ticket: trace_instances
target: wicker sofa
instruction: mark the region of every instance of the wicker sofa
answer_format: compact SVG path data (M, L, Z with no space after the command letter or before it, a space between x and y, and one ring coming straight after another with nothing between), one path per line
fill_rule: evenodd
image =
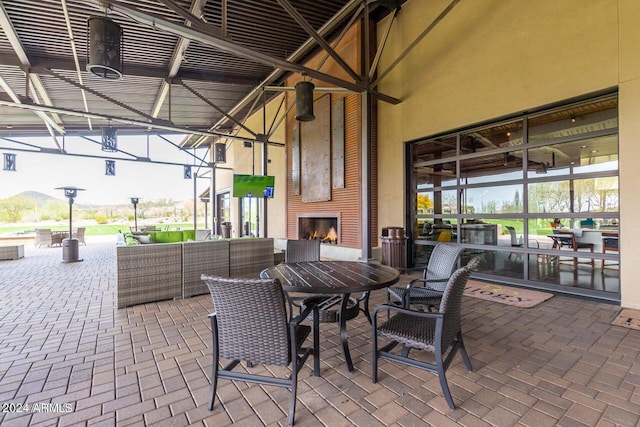
M118 308L168 299L184 298L209 293L207 288L200 278L202 274L215 275L225 277L235 277L258 278L260 271L274 264L274 244L272 238L245 238L241 239L222 239L173 243L163 243L116 247Z

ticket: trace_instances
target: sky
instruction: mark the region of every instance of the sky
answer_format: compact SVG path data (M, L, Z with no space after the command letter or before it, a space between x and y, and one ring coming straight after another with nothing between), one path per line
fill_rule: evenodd
M149 157L155 161L178 163L181 165L168 165L119 160L123 155L119 153L114 154L102 152L98 143L75 137L65 137L64 146L69 153L82 153L86 155L100 156L116 160L116 176L105 176L105 159L66 155L34 153L14 150L18 147L27 148L9 140L0 138L0 153L12 153L16 155L16 172L2 170L2 157L0 157L0 200L27 191L37 191L64 200L63 190L55 190L56 187L73 186L86 190L78 192L75 203L100 205L130 203L130 197L138 197L143 201L162 199L171 199L178 201L193 199L194 179L184 179L184 169L182 165L193 165L197 160L154 134L149 137L147 153L147 136L118 136L118 149L142 157ZM15 138L15 140L55 149L52 138L37 139ZM209 186L209 179L196 179L197 195ZM172 135L164 137L176 144L183 139L181 135ZM205 149L196 150L195 155L201 158L208 156ZM99 141L99 136L91 136L92 141ZM192 177L198 169L192 166ZM63 142L59 136L59 143Z

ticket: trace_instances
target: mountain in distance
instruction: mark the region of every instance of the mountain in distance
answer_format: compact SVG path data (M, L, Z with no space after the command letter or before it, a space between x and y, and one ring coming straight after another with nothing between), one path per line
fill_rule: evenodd
M16 197L22 197L32 202L36 205L42 206L50 202L68 204L68 200L66 197L60 198L54 197L40 192L34 191L25 191L20 193L4 199L0 199L0 201L10 199ZM73 204L78 208L88 208L93 205L81 204Z
M28 200L38 206L43 206L51 202L57 204L61 203L67 205L68 205L68 200L65 196L55 197L36 191L25 191L4 199L0 199L0 202L17 197L22 197ZM132 205L126 202L119 204L102 204L98 205L74 202L74 207L77 209L94 209L99 207L122 208L128 208ZM166 200L149 201L160 206L172 206L182 204L182 201L176 201L170 199Z

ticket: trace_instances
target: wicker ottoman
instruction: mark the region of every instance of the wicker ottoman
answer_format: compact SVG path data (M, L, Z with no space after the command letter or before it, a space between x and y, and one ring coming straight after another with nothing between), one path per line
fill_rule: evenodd
M24 257L24 245L20 244L21 245L4 245L0 246L0 260L16 260Z

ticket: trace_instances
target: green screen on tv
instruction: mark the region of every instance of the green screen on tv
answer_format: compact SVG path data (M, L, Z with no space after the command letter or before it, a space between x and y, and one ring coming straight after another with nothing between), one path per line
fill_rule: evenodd
M256 197L260 198L265 197L273 197L274 189L274 176L249 175L233 174L233 197Z

